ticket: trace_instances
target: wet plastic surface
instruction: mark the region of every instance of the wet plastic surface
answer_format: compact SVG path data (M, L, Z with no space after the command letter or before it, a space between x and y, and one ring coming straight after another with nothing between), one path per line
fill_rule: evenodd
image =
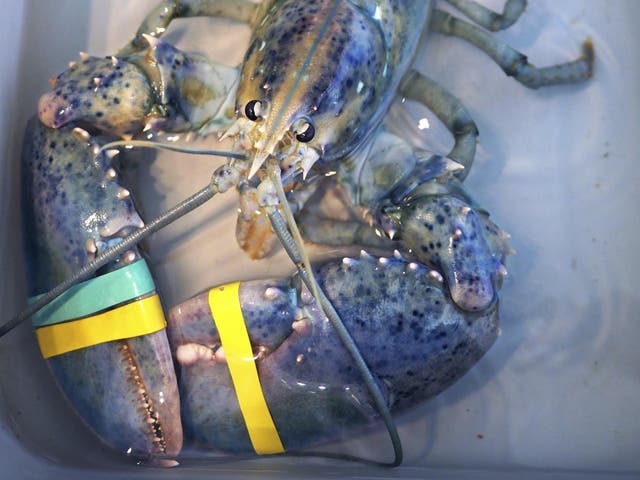
M424 70L464 100L481 130L479 154L466 186L510 235L517 253L508 263L510 274L502 290L502 335L487 356L453 388L398 421L406 452L405 466L392 471L318 460L275 459L229 462L187 460L177 469L163 470L134 467L134 462L108 451L85 430L58 393L39 355L29 324L0 340L0 463L3 473L16 478L144 478L148 477L185 478L309 477L432 478L573 478L640 475L640 402L640 327L637 321L640 298L634 282L640 267L635 206L639 204L636 129L640 121L640 69L633 52L640 39L634 22L640 19L640 5L634 1L538 1L531 4L518 24L498 36L526 53L535 65L546 65L578 56L582 39L591 36L596 48L596 77L588 84L530 91L504 76L486 57L460 41L432 36L418 60ZM116 2L2 2L0 72L1 203L0 294L4 321L24 305L25 291L20 252L17 172L22 130L41 93L49 88L46 80L66 67L80 49L99 55L112 53L128 38L153 2ZM237 250L233 236L234 195L229 194L148 242L152 257L157 262L167 304L173 304L207 286L236 279L254 265ZM147 193L141 198L147 215L151 216L204 185L217 162L207 158L181 160L189 168L177 169L172 157L160 156L154 161L141 161L137 176L146 180ZM203 34L210 41L202 43L232 61L240 61L249 30L234 25L221 36L219 21L181 21L168 38L175 41L189 24L199 29L180 38L184 48L195 47ZM374 433L348 445L353 452L378 457L390 454L385 433ZM427 135L410 126L425 114L432 125L428 145L443 152L451 142L429 113L412 106L413 123L406 126L410 135ZM257 266L262 277L290 270L278 255ZM484 2L500 8L501 1Z

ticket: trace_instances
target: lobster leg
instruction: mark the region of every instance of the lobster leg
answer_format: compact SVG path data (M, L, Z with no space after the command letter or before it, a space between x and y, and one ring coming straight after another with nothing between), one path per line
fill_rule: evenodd
M583 44L583 53L581 57L574 61L549 67L537 68L529 64L526 56L505 44L495 39L485 31L465 21L455 17L443 11L435 9L432 14L431 27L433 31L446 35L458 37L465 40L479 48L492 58L503 70L508 76L512 76L526 87L535 89L544 86L579 82L590 78L593 72L594 52L592 43L587 39Z
M350 221L338 220L327 217L309 216L306 212L296 217L298 221L304 237L308 241L319 244L339 246L345 246L356 245L367 248L384 249L392 249L394 246L394 242L384 236L377 235L375 229L371 225L363 221L359 221L355 219Z
M516 22L524 11L527 3L526 0L507 0L501 14L499 14L483 6L472 0L445 0L476 23L484 28L494 32L508 28Z
M328 321L298 276L283 279L251 281L214 288L173 308L169 315L170 342L176 359L183 406L183 420L186 437L199 447L227 451L269 453L296 450L343 437L380 419L350 356ZM498 325L497 308L490 308L480 314L469 314L453 308L447 292L427 267L399 259L372 257L364 253L360 258L337 259L315 268L316 278L354 338L392 410L400 411L437 394L465 373L487 350L496 338ZM240 354L225 335L225 321L245 325L250 354ZM234 371L238 361L256 370L259 382L252 391ZM245 403L254 403L258 396L266 405L261 417L256 419Z
M464 105L455 97L434 81L415 70L411 70L404 78L399 88L399 95L420 102L432 111L444 124L454 136L455 143L453 148L447 156L465 167L455 172L456 177L463 182L471 168L475 155L478 130L475 123Z
M196 17L200 16L207 17L221 17L248 23L255 18L260 4L247 0L163 0L148 14L141 24L134 38L130 43L120 50L119 55L127 55L142 50L147 46L143 35L149 35L153 37L159 37L165 32L172 20L177 18Z

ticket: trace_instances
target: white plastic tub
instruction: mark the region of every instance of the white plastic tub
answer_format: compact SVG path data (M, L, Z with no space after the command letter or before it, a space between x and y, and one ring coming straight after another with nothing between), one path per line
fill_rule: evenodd
M640 267L637 208L640 203L637 130L640 124L639 1L537 0L514 27L497 35L527 53L536 66L559 62L578 56L583 38L592 37L597 55L595 79L583 85L530 91L505 76L489 59L461 41L432 36L419 60L422 69L458 95L470 109L481 131L479 155L467 183L473 194L511 235L516 254L508 263L510 273L501 292L502 335L487 356L453 388L398 421L405 448L405 466L394 470L376 469L355 464L284 458L237 462L188 462L173 470L141 468L105 448L81 425L59 394L38 353L30 325L24 325L0 340L0 478L299 478L351 477L356 478L563 478L640 477L640 294L636 284ZM39 94L48 89L47 79L63 70L80 49L105 56L124 44L154 1L6 1L0 1L0 62L0 220L0 302L3 322L25 305L25 292L21 253L18 170L22 128L34 111ZM235 248L230 211L235 200L233 193L149 242L170 304L210 284L236 278L255 268L261 276L288 269L277 257L256 267ZM205 184L215 162L210 159L183 159L188 168L182 169L162 157L145 165L139 176L156 178L143 200L148 214L154 214ZM207 49L239 62L248 29L206 20L178 22L170 39L177 40L188 25L197 25L198 32L181 39L181 45L192 48L201 34L210 40ZM352 450L379 458L389 453L385 434L379 433L349 444ZM429 113L413 106L414 117L428 116L433 126L427 145L444 152L450 141ZM192 229L188 226L214 220L214 227ZM219 253L209 258L198 247ZM502 0L484 2L500 9Z

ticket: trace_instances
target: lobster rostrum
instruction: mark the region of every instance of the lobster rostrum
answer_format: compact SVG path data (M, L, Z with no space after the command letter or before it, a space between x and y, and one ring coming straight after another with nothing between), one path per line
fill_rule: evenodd
M39 100L38 115L27 127L22 161L29 290L35 299L100 258L99 269L32 317L41 349L63 390L86 423L110 446L141 456L176 456L185 439L202 448L232 452L282 453L339 438L438 394L467 372L495 341L498 331L498 291L509 251L505 234L461 186L474 157L477 129L463 106L433 81L410 67L421 38L428 30L464 38L488 53L508 73L529 87L580 81L592 75L593 51L588 41L578 61L543 69L532 68L523 55L498 43L484 30L437 9L425 0L201 1L162 2L144 21L134 39L112 58L83 57L52 81L53 89ZM253 259L265 256L281 241L296 264L297 272L289 277L236 283L212 288L168 310L167 326L151 273L136 243L144 226L120 171L126 167L126 152L116 147L120 138L133 147L138 139L159 138L166 132L195 132L233 138L237 149L211 179L213 194L236 186L239 193L238 242ZM221 16L250 23L254 32L241 68L219 65L198 54L183 52L158 38L174 17ZM396 94L425 104L449 127L457 142L445 157L415 147L384 129L384 116ZM509 0L501 16L467 0L449 2L480 25L492 30L509 27L524 9L525 1ZM308 241L333 245L361 245L382 254L332 259L310 267L297 228ZM347 221L317 208L313 201L332 188L340 189L363 217Z

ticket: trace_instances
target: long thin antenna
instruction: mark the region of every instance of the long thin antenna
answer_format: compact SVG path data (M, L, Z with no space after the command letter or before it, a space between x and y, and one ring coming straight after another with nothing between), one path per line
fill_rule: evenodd
M147 148L165 150L181 153L206 155L226 157L241 160L245 160L247 159L246 155L235 152L219 150L201 149L177 145L173 145L164 143L157 143L152 141L142 140L121 140L119 141L109 142L101 147L99 151L104 151L116 148L124 147L126 149L130 149L135 147L142 148Z
M268 171L269 177L276 190L277 195L281 206L285 222L298 247L299 256L310 278L311 284L310 290L315 299L319 299L318 293L319 289L312 270L310 260L307 252L304 246L304 241L298 228L284 191L281 178L281 170L277 162L270 162L268 165ZM290 254L291 261L296 262ZM273 224L274 229L280 227Z
M374 463L395 467L402 463L403 454L401 441L396 427L379 386L361 354L359 348L353 339L333 305L320 288L318 288L318 294L315 298L334 328L338 336L353 360L380 414L391 439L394 452L394 461L389 463L379 462ZM275 208L269 208L267 212L276 233L287 253L295 264L298 272L308 289L311 291L315 278L312 282L312 272L303 267L302 258L296 241L287 228L286 223L279 211Z
M217 168L213 174L210 184L156 218L142 228L125 237L120 243L106 250L92 261L88 263L72 276L59 284L0 327L0 337L4 336L18 325L29 318L36 312L51 302L74 285L88 278L100 268L123 254L145 238L175 221L205 203L218 193L223 193L238 182L239 171L229 163Z

